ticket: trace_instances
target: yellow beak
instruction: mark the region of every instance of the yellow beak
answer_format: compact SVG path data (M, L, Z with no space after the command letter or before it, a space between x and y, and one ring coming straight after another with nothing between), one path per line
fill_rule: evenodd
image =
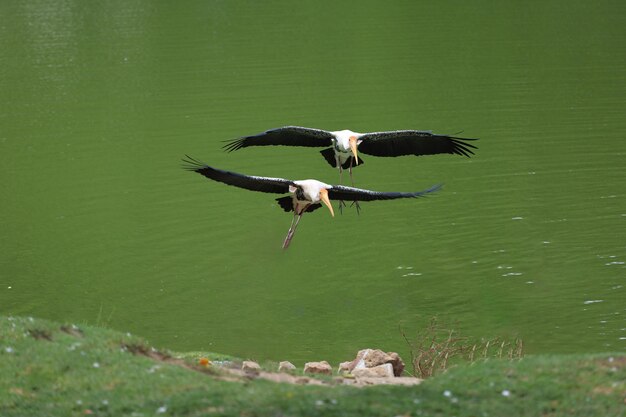
M357 144L357 137L355 136L351 136L349 139L349 145L353 155L355 159L356 165L358 165Z
M334 212L328 196L328 192L327 189L321 189L319 193L320 197L320 200L328 207L330 211L332 216L334 217Z

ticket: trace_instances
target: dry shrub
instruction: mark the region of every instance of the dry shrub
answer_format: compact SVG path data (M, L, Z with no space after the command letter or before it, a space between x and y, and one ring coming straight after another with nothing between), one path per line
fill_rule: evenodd
M523 354L523 342L519 337L509 340L498 337L487 339L483 339L477 342L471 340L467 337L461 336L456 330L448 329L439 323L436 317L431 319L425 330L418 333L412 342L401 327L400 331L410 350L411 360L414 376L421 378L427 378L432 376L437 372L446 370L452 364L462 362L472 363L490 358L502 358L512 360L521 358Z

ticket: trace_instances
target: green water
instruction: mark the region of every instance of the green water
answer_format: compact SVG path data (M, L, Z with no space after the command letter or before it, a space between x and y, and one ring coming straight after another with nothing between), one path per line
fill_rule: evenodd
M70 322L100 324L143 335L157 345L177 350L213 350L259 360L347 360L361 347L378 347L408 355L399 327L412 336L436 315L470 337L520 336L529 353L614 351L626 348L626 46L626 7L622 1L574 2L362 2L130 1L0 2L0 314L29 315ZM217 167L250 174L337 183L339 175L311 148L250 148L229 154L221 151L222 141L288 124L361 132L398 129L419 129L480 138L474 159L451 156L380 158L364 156L365 166L355 169L355 185L376 190L415 191L442 182L445 188L427 199L363 203L361 216L352 209L332 219L326 210L305 215L288 252L280 249L291 220L274 202L275 196L228 187L180 169L180 158L186 153Z

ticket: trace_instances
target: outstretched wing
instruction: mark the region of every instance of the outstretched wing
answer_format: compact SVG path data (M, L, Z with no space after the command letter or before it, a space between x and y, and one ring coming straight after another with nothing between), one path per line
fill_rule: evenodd
M292 181L280 178L274 178L255 176L250 176L214 168L207 165L186 155L183 161L183 168L187 170L196 172L210 179L241 188L254 191L270 193L289 193L289 185L295 185Z
M411 198L420 197L440 189L441 185L440 184L431 187L427 190L415 192L381 192L362 189L338 185L333 185L328 191L329 198L335 200L360 201L386 200L404 198Z
M404 155L429 155L445 153L463 155L468 157L473 154L472 149L478 149L473 145L466 142L478 139L460 138L443 135L434 134L428 131L404 130L397 131L379 132L367 133L360 137L361 142L358 147L359 152L372 155L379 156L394 157Z
M294 126L288 126L277 128L255 135L247 136L232 140L228 140L226 145L222 147L229 152L245 147L252 146L263 146L276 145L293 146L316 147L324 147L332 145L332 134L325 130Z

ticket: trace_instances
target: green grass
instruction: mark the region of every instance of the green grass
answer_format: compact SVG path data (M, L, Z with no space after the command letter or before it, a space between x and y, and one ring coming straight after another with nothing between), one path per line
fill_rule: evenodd
M530 356L518 361L492 360L453 368L414 387L386 386L359 388L344 386L301 386L258 380L231 382L221 380L219 371L201 371L194 369L197 357L205 355L214 360L234 360L228 356L197 352L174 356L186 358L164 361L133 353L139 351L159 357L144 339L111 330L86 326L75 328L43 320L0 316L0 416L19 416L312 416L625 416L626 356L621 354Z

